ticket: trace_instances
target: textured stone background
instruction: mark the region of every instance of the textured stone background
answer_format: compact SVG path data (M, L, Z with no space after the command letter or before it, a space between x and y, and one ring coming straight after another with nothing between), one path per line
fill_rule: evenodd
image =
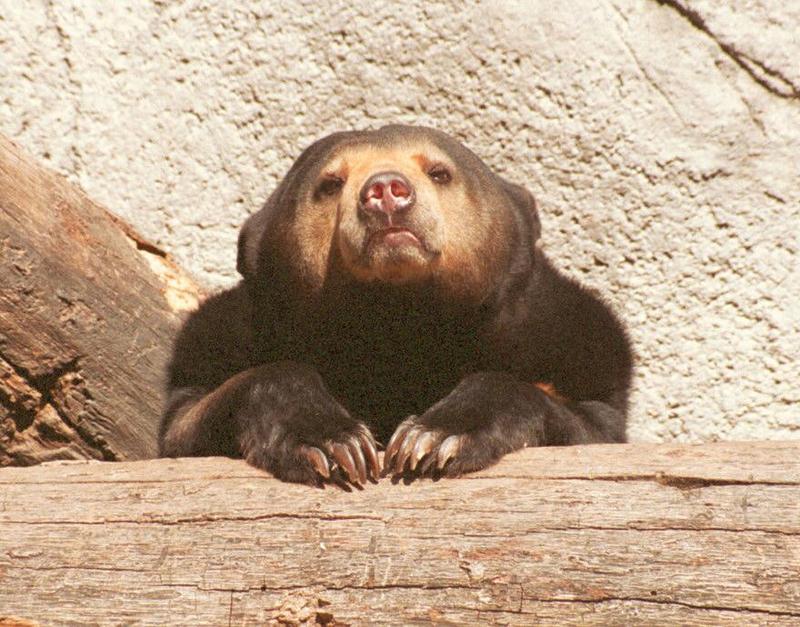
M240 222L258 207L298 153L310 140L334 130L400 121L433 125L460 137L493 167L529 187L540 201L547 248L559 266L605 293L630 326L639 360L630 432L632 439L800 438L800 267L800 3L769 0L729 3L718 0L588 0L559 4L521 0L504 2L344 1L261 3L202 0L54 0L38 2L0 0L0 130L74 181L174 255L208 285L223 286L235 281L235 241Z

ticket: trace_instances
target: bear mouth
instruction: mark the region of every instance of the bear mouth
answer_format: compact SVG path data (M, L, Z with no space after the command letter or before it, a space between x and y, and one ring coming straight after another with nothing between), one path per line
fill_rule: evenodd
M384 247L390 249L405 247L410 246L418 249L421 251L428 252L423 238L407 227L398 227L394 226L373 231L369 236L366 243L366 248L371 249L377 247Z

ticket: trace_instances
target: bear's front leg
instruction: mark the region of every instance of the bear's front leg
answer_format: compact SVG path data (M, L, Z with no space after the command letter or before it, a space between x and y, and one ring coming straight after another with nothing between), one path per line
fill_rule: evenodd
M184 404L171 421L162 439L162 454L168 456L212 454L218 451L230 451L243 457L251 464L267 471L284 480L319 485L329 481L349 490L349 483L361 488L368 480L377 481L381 473L375 441L367 426L354 418L328 391L321 376L309 365L287 361L266 364L237 374L209 393L195 398Z
M386 448L383 474L406 479L424 476L455 476L482 469L496 462L506 454L527 446L546 445L546 427L548 416L561 411L557 403L534 384L521 381L509 374L498 372L479 372L465 377L450 394L430 408L421 416L411 416L399 425Z

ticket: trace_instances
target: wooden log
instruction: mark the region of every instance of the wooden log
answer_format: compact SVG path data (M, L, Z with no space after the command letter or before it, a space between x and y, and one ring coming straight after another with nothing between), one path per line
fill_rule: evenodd
M163 252L137 235L132 228L93 202L63 178L40 167L10 141L0 135L0 465L37 463L43 460L89 458L113 460L147 458L156 454L156 432L162 404L163 373L181 311L197 306L198 289Z
M240 625L245 624L381 624L798 625L800 614L800 441L694 445L604 445L526 450L508 457L492 469L456 480L394 485L387 480L350 493L281 483L239 461L220 458L165 460L129 463L61 462L30 468L0 468L0 616L46 624Z

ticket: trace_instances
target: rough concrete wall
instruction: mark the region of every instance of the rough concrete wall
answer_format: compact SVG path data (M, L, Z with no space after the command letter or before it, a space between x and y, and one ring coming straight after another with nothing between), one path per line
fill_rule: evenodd
M0 132L8 134L130 221L211 286L233 282L237 227L264 199L301 149L311 140L333 130L402 121L436 126L461 138L496 169L529 187L540 200L547 249L560 267L604 292L629 324L639 359L630 436L634 439L800 438L800 331L798 249L800 226L800 4L771 0L729 3L718 0L585 0L569 3L532 2L325 1L285 3L139 0L53 0L34 3L0 0Z

